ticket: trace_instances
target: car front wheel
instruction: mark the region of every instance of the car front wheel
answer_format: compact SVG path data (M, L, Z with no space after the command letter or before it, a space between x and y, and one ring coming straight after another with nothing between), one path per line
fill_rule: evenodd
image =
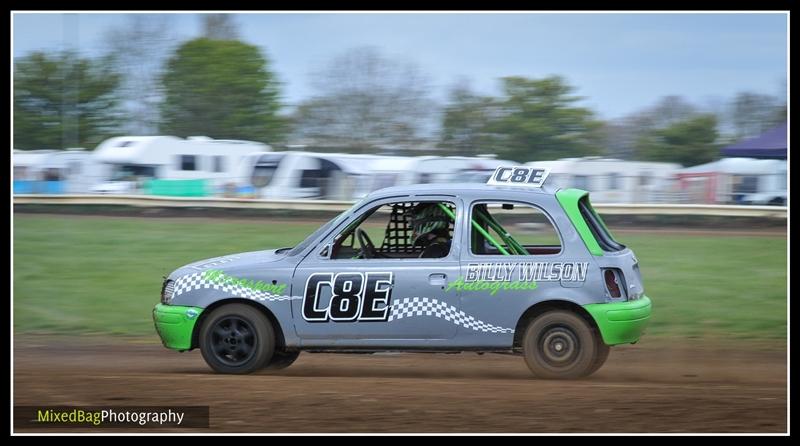
M204 320L200 334L200 345L202 356L210 367L217 372L229 374L246 374L263 368L270 360L274 354L275 338L273 327L265 315L251 306L242 304L229 304L217 308Z
M287 352L280 352L276 351L273 356L269 362L265 367L266 370L272 370L272 371L285 369L286 368L293 364L298 357L300 353L299 351Z
M607 354L607 348L586 320L574 313L560 310L547 312L532 320L528 325L523 338L523 350L526 363L536 377L548 379L573 379L587 376L597 370L603 363Z

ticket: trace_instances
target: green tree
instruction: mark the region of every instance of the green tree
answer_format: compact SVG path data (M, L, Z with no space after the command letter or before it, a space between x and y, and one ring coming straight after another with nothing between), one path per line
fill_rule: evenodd
M206 38L199 38L182 44L167 63L162 79L165 97L162 107L162 133L180 136L201 135L217 138L248 139L265 142L275 142L283 136L284 120L278 114L279 107L279 85L274 74L270 71L268 59L262 55L258 47L234 40L214 40Z
M695 106L682 97L674 95L670 95L661 98L653 105L634 112L624 117L608 122L605 127L606 135L606 154L611 157L626 159L634 158L638 142L643 136L652 132L657 129L662 129L695 116L699 113Z
M494 148L508 158L520 161L546 160L567 157L592 155L602 153L602 123L595 119L591 110L573 105L582 98L570 94L575 90L557 75L541 79L533 79L518 77L509 77L503 78L504 101L500 103L501 117L490 124L490 131L496 136Z
M120 80L107 59L94 60L80 57L72 52L51 53L35 52L14 61L14 103L13 107L14 149L29 149L82 147L93 148L103 140L114 134L119 122L119 116L115 92Z
M507 77L502 79L503 97L494 99L478 98L468 95L455 95L455 100L444 115L442 146L465 144L469 146L480 145L481 147L469 149L476 153L493 152L499 156L521 162L598 154L602 152L603 140L603 123L595 119L591 110L573 105L582 98L571 95L573 87L567 85L564 79L557 75L541 79L534 79L519 77Z
M673 124L667 127L653 130L639 139L639 150L637 150L637 158L642 160L655 161L676 162L686 166L691 166L706 163L716 158L720 147L716 142L718 137L717 124L717 118L713 115L707 114L693 117Z
M442 148L460 155L477 155L487 152L490 136L487 132L491 121L492 111L498 107L494 98L477 95L471 91L468 86L462 84L454 87L450 92L448 104L445 108L439 145Z

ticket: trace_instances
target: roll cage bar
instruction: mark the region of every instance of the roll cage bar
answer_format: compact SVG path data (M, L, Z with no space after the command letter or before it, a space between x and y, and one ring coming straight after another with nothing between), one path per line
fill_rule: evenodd
M479 223L475 218L471 218L471 225L485 238L504 255L530 255L528 251L519 243L486 211L482 208L475 207L473 214L481 222ZM481 223L485 224L497 233L509 248L509 251L493 237L483 227ZM438 205L455 223L455 214L446 206L439 202Z

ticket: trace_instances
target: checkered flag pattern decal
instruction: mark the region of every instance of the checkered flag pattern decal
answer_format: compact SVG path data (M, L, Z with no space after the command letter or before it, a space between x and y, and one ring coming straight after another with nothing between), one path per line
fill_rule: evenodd
M396 299L391 305L388 322L405 318L425 316L430 316L442 319L463 327L477 331L502 334L514 333L513 329L496 326L477 319L446 303L433 298L421 297ZM304 298L297 296L278 295L245 287L235 284L219 283L203 278L204 273L193 273L179 278L175 281L173 297L187 292L204 289L212 289L224 292L229 295L261 301L280 301L299 300Z
M414 297L412 298L404 298L394 301L391 306L389 321L418 316L431 316L444 319L460 326L477 331L496 333L513 333L514 329L500 327L484 322L466 314L455 307L436 299L423 297Z
M204 273L194 273L178 278L175 283L173 296L178 296L184 293L196 290L205 289L212 289L221 291L230 295L260 301L280 301L296 299L302 299L302 297L295 297L283 295L278 295L263 291L249 288L236 284L219 283L208 280L203 277Z

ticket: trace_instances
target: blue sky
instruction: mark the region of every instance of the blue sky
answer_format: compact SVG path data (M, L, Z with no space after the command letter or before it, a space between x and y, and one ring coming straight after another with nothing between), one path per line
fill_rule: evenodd
M308 75L332 57L352 47L370 45L380 48L384 54L415 62L430 78L436 99L443 100L448 87L459 79L469 79L473 88L483 93L498 94L498 77L513 75L536 77L557 74L565 76L589 106L606 119L617 118L650 105L664 95L679 94L702 106L729 99L737 92L746 90L774 95L783 94L787 77L787 18L785 14L742 13L736 14L588 14L485 14L341 14L235 14L242 39L261 47L273 62L273 68L284 83L284 100L295 104L313 94ZM34 50L62 48L67 41L89 56L103 52L105 35L110 28L125 26L126 14L78 14L66 19L64 14L37 14L14 13L13 52L15 58ZM174 14L174 35L183 40L200 33L200 20L196 14ZM70 26L65 34L65 23L77 24L77 35Z

